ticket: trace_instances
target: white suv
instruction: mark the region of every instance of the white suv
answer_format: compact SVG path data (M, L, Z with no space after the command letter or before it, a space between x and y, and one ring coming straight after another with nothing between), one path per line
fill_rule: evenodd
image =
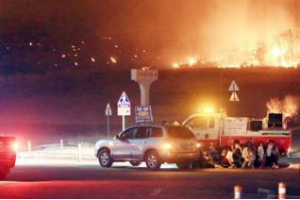
M133 166L138 166L141 162L145 161L148 168L154 170L159 169L162 163L176 163L180 169L188 169L199 157L199 149L200 145L192 132L188 128L181 126L157 125L137 125L128 128L122 132L118 134L112 139L104 139L97 142L95 146L95 154L99 160L100 165L103 167L111 167L114 162L130 161Z

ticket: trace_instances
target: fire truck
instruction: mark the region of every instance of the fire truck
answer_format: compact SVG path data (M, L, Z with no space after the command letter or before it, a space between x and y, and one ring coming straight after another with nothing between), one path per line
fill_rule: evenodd
M287 154L290 149L292 136L290 131L284 128L284 121L283 114L279 113L268 113L266 118L262 119L255 119L244 117L228 117L226 113L222 112L218 113L200 113L192 115L186 119L183 123L183 125L189 128L195 135L204 148L212 145L217 148L223 148L232 146L235 142L239 142L242 146L250 142L256 146L260 143L262 143L266 146L271 140L279 147L279 151L283 154Z

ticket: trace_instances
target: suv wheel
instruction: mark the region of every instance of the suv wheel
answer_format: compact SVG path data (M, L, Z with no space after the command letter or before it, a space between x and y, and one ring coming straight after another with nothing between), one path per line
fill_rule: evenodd
M130 161L130 164L133 166L139 166L141 163L142 162L136 161Z
M191 163L189 162L179 162L181 163L176 163L176 164L180 170L186 170L190 169Z
M158 153L154 151L151 151L147 153L145 157L145 161L148 169L154 170L158 170L160 168L161 164L160 159Z
M112 159L111 159L109 150L107 149L104 149L100 150L100 151L98 155L99 162L102 167L111 167L113 163Z

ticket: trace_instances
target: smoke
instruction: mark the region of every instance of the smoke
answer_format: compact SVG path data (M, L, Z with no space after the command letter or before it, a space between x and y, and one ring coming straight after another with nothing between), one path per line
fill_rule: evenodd
M234 61L239 62L249 56L249 49L255 49L257 45L263 43L269 45L268 48L275 45L277 36L289 30L295 30L296 28L292 6L292 1L266 0L263 1L259 0L231 0L227 1L221 0L212 0L209 5L206 5L207 9L206 12L198 12L198 22L193 28L187 27L188 29L181 29L182 43L186 47L181 49L188 49L191 51L185 52L193 56L197 56L198 58L212 60ZM266 63L270 63L272 61L268 58L264 58ZM188 55L181 55L186 57Z
M282 113L286 116L284 117L290 116L294 116L298 113L299 105L299 98L291 95L289 95L284 98L284 99L281 100L277 98L273 98L269 100L266 104L268 111L269 112L278 113Z
M211 10L212 14L208 17L209 22L208 26L201 28L205 35L205 39L214 44L213 48L223 51L244 46L260 41L264 41L267 42L274 38L274 36L279 34L282 32L295 27L294 21L290 12L289 1L267 0L262 1L260 0L247 0L245 1L235 0L229 1L217 1L215 9Z

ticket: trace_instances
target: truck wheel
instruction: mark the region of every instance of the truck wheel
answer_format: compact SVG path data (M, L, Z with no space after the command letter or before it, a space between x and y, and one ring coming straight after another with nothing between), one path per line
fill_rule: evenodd
M147 153L145 157L145 161L148 169L154 170L158 170L160 168L161 164L161 163L158 153L154 151L151 151Z
M176 164L180 170L186 170L190 169L191 163L189 162L178 162L180 163L176 163Z
M113 163L113 161L110 155L110 151L107 149L104 149L100 150L100 151L98 155L98 158L99 162L102 167L111 167Z
M141 163L142 162L136 161L130 161L130 164L133 166L139 166Z

